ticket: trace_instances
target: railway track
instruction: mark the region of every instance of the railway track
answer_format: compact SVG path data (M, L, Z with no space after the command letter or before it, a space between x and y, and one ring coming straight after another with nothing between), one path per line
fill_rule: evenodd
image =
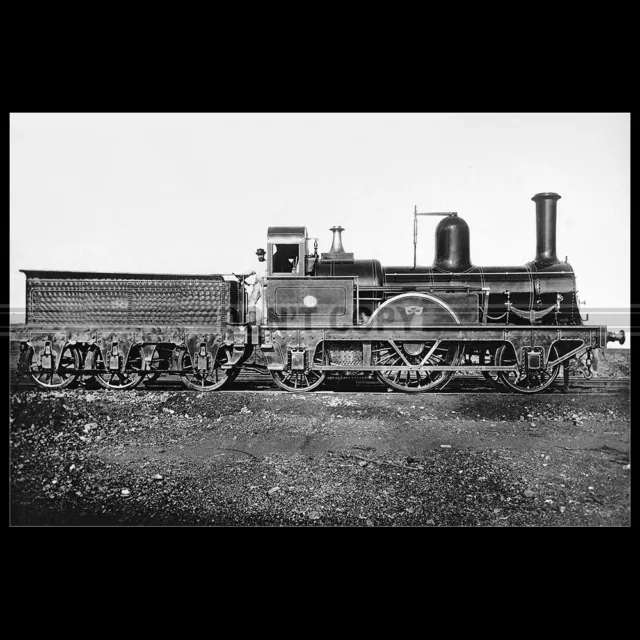
M568 393L584 394L605 393L619 393L628 392L630 388L630 377L601 377L589 379L582 377L570 377ZM387 393L386 387L376 380L355 378L343 380L339 380L328 377L319 391ZM480 376L465 375L454 377L439 393L495 393L499 392L492 384ZM256 390L271 390L286 394L287 392L280 390L272 380L270 375L253 372L242 372L228 389L220 392ZM186 390L178 376L167 376L152 383L139 385L138 389L161 390ZM15 372L12 372L11 385L12 390L37 388L31 379L22 379L16 382ZM542 393L564 393L562 377L559 377L557 381Z
M583 377L570 377L568 393L591 393L624 392L630 389L630 377L611 377L593 378L588 380ZM439 393L496 392L492 384L480 376L465 376L455 376ZM360 380L356 379L341 381L327 379L321 388L328 391L355 390L374 392L387 392L386 386L376 380ZM269 375L252 374L241 374L230 389L247 389L251 387L266 387L278 389L271 380ZM564 387L562 379L558 379L546 392L549 393L562 393Z

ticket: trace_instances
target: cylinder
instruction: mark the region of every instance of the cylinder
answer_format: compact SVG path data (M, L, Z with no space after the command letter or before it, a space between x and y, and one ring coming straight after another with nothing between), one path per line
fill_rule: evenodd
M536 194L532 199L536 204L536 255L534 261L537 266L548 266L559 262L556 253L556 202L562 197L556 193L547 192Z
M469 228L467 224L462 218L455 216L448 216L439 223L436 229L436 241L434 267L442 270L454 272L466 271L472 267L470 259L470 251Z

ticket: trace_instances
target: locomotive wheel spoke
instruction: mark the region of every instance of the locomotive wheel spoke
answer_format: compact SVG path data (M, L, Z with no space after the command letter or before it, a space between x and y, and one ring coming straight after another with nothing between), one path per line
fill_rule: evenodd
M535 372L528 372L524 369L517 371L504 371L498 372L501 380L505 388L521 393L538 393L549 387L556 379L560 370L560 365L556 365L550 369L541 369ZM500 365L511 365L516 363L515 355L506 353L506 349L503 345L496 353L496 362ZM549 358L555 360L558 356L555 345L549 353Z
M169 347L160 348L159 346L155 346L154 350L148 363L148 369L144 378L145 386L153 383L161 377L163 373L171 371L171 359L173 355L173 349ZM142 360L140 365L142 368Z
M130 348L129 355L124 364L124 367L117 371L107 370L101 353L96 353L94 364L94 368L105 371L97 374L96 379L101 386L107 389L120 390L133 389L141 383L144 377L142 370L142 365L143 359L141 346L134 345Z
M411 366L452 366L457 362L461 349L457 343L453 343L448 347L438 347L423 364L422 360L433 346L433 341L422 343L409 343L406 349L401 342L397 345L402 354L398 354L394 351L389 355L381 355L390 350L384 347L372 348L372 354L376 365L404 366L408 361ZM456 373L452 371L420 371L415 369L376 371L378 379L391 388L408 392L424 392L443 387Z
M326 376L325 372L316 370L309 369L304 371L295 371L291 370L277 371L271 371L271 375L277 386L287 391L294 392L308 392L314 390L322 384ZM317 349L313 364L318 365L329 363L329 353Z
M179 364L180 376L184 384L189 387L201 391L214 391L222 388L231 383L237 377L239 370L233 369L222 369L221 366L229 362L229 355L226 346L219 346L216 356L215 363L211 364L211 353L208 357L208 369L203 371L195 368L195 364L197 356L193 357L187 349L183 350L179 357Z

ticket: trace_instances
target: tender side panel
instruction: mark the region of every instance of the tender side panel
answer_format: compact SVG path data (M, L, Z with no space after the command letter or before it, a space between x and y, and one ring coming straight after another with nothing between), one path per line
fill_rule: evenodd
M114 326L137 325L214 325L241 321L241 311L238 307L238 283L225 281L219 276L210 279L182 280L100 278L96 279L55 279L27 278L27 323L39 325L109 325Z

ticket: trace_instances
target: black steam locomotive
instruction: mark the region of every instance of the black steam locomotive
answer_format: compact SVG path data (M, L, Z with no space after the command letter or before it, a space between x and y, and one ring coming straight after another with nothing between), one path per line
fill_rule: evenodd
M481 267L471 264L468 224L454 212L426 214L414 212L414 266L382 266L378 260L357 260L342 247L341 227L334 227L331 251L319 255L305 227L269 227L266 248L257 250L258 259L266 263L266 277L256 279L250 294L247 275L177 275L27 271L26 325L20 339L19 375L30 376L42 388L65 387L82 378L92 378L108 389L129 389L165 374L179 374L186 385L203 391L217 390L232 383L243 368L265 368L280 388L297 392L316 390L328 376L376 376L388 387L409 393L439 390L458 372L476 371L507 390L533 394L550 386L570 359L584 356L614 340L624 343L624 333L608 333L606 327L585 325L580 315L573 268L556 256L556 193L540 193L532 198L536 205L537 252L534 260L523 266ZM417 223L419 215L441 215L444 219L437 225L435 260L430 268L416 265Z

